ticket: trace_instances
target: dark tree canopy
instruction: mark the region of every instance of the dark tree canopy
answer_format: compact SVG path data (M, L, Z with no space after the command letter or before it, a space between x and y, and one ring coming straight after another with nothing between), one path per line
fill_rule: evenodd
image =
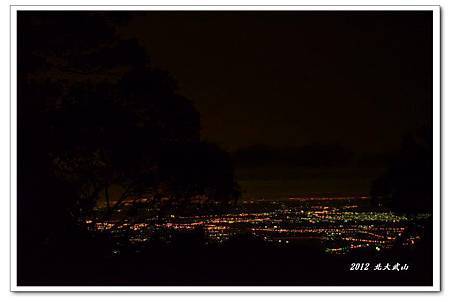
M47 220L54 224L56 219L71 216L75 220L95 206L101 193L108 196L108 188L114 185L124 188L118 204L128 198L155 196L162 186L170 189L164 193L188 201L191 196L202 193L212 199L229 200L236 197L237 191L228 155L213 144L202 142L200 136L200 117L190 100L178 94L176 82L167 72L153 68L150 59L143 48L134 40L124 40L117 36L115 30L117 25L125 21L114 14L75 12L62 14L58 12L39 13L28 12L18 15L18 72L19 190L19 208L30 209L29 213L22 212L24 224ZM113 207L107 199L107 207Z
M386 173L374 181L371 194L376 202L402 212L431 212L433 204L433 172L432 127L422 127L414 132L408 134L404 138L400 152L392 159L387 169Z

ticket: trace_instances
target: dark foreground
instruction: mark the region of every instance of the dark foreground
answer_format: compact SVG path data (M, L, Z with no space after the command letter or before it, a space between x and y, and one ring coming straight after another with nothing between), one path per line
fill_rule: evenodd
M18 275L18 285L28 286L171 286L295 286L432 286L432 255L431 232L423 240L412 249L397 247L382 253L361 250L356 253L344 255L331 255L322 253L313 243L281 247L245 237L237 238L221 246L204 245L201 238L194 236L182 236L170 244L154 241L151 246L138 251L126 247L115 253L111 253L111 247L108 240L81 235L71 236L56 246L50 246L32 251L19 248ZM392 270L378 271L372 270L377 263L408 264L408 269L401 271ZM370 271L350 271L351 263L364 263L370 262Z

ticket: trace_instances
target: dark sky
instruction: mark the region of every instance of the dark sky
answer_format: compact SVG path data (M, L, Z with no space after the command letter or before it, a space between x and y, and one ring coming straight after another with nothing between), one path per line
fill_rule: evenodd
M255 145L262 145L294 154L291 149L303 146L326 145L341 146L359 158L374 158L397 151L405 134L432 119L432 12L191 12L185 12L141 12L132 14L130 23L120 31L124 36L137 38L148 51L155 65L172 73L180 87L180 93L191 98L201 115L203 137L232 152ZM298 168L288 164L270 163L270 155L266 163L251 166L236 164L238 177L250 196L276 196L281 192L286 195L325 194L367 193L373 179L381 173L385 163L366 166L355 160L343 165L322 165ZM317 154L317 159L321 161L322 154Z
M191 98L201 114L204 136L230 150L257 144L284 147L318 143L336 143L344 145L357 152L389 152L397 148L404 133L432 116L432 12L147 12L135 14L123 34L137 38L147 48L153 59L154 64L171 72L179 83L181 93Z

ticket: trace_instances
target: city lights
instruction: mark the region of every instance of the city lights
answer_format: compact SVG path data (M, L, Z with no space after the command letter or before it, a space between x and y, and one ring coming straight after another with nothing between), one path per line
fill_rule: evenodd
M154 218L142 217L133 222L126 220L97 221L93 218L84 221L91 231L108 232L117 235L128 234L130 244L144 244L156 234L167 236L166 241L170 242L171 234L179 232L187 233L197 231L205 234L206 243L222 244L240 234L248 234L269 244L286 245L300 243L306 240L314 240L319 242L325 252L333 254L344 254L357 249L370 249L377 251L391 248L398 240L404 246L412 246L421 240L420 229L406 235L406 229L413 220L427 219L428 214L422 214L411 217L395 214L389 211L375 210L364 203L368 197L358 197L314 198L293 198L285 202L279 201L274 204L272 200L269 205L245 203L246 208L233 208L227 213L212 213L201 215L179 215L171 214L154 222Z

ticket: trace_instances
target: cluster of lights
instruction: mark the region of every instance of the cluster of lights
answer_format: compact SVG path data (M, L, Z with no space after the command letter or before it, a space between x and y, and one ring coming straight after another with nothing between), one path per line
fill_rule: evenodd
M302 240L320 240L326 252L339 254L346 253L352 250L368 248L379 251L393 246L395 241L400 237L407 237L401 244L411 246L421 239L421 235L415 234L405 236L406 225L411 218L389 212L380 212L368 211L356 204L346 203L340 206L319 205L279 207L275 209L255 211L246 210L241 212L220 214L184 216L171 215L156 223L144 222L95 221L91 219L84 221L90 228L96 231L106 231L118 233L125 231L131 232L130 242L134 244L145 243L152 234L161 231L166 234L173 232L189 232L195 230L203 230L210 241L221 243L244 231L268 242L280 244L293 244ZM293 198L297 201L304 201L317 200L322 201L351 200L350 197L327 198ZM367 199L365 196L352 199L354 200ZM428 218L428 215L421 215L418 219Z

